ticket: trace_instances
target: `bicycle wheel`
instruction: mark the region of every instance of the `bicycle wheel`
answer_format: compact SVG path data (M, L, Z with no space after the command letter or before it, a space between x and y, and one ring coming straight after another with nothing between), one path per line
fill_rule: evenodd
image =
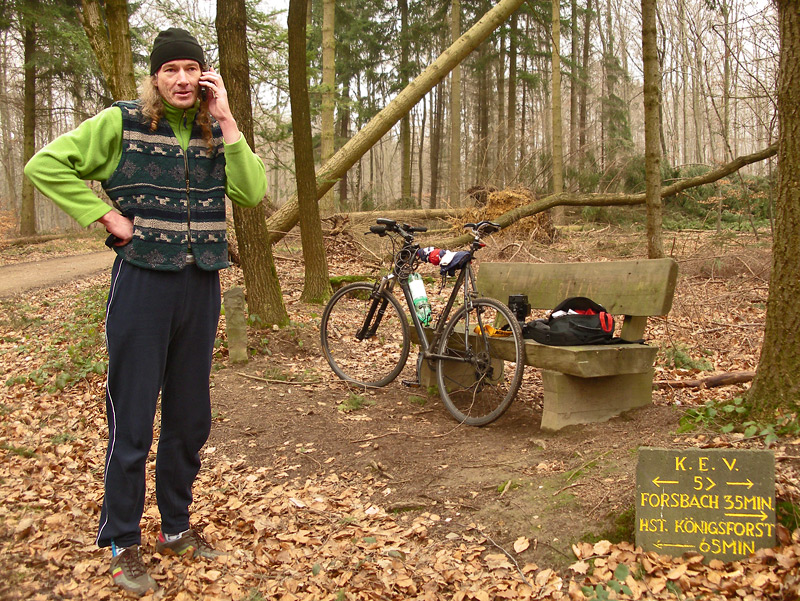
M518 322L508 308L499 301L489 298L479 298L472 301L468 311L465 306L460 307L446 325L439 345L438 354L453 358L436 360L436 368L439 391L446 408L460 422L475 426L487 425L501 416L511 404L521 384L524 368L524 342ZM493 331L488 326L500 327L499 323L511 325L510 334L506 336L496 336L483 335L482 331Z
M381 387L393 381L405 366L410 351L410 341L408 320L396 297L386 290L377 301L371 297L374 287L372 283L358 282L343 287L334 294L323 311L321 323L321 343L323 352L334 373L341 379L366 386Z

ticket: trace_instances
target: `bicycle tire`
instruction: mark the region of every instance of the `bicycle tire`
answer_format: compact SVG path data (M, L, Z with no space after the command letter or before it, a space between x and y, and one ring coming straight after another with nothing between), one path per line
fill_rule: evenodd
M518 322L506 305L492 298L477 298L472 301L468 311L466 305L459 308L445 326L439 345L438 354L468 360L463 362L444 359L436 360L437 383L445 407L458 422L473 426L484 426L498 419L510 406L521 385L524 369L524 340ZM488 346L483 336L476 335L478 324L497 326L498 321L510 324L510 336L490 338ZM472 332L471 336L465 336L465 332Z
M391 292L383 291L379 305L385 302L385 310L380 319L377 331L361 340L356 335L364 325L373 302L374 285L366 282L356 282L343 287L331 297L323 312L321 322L321 346L326 359L336 375L343 380L367 387L382 387L393 381L405 367L410 349L410 337L408 320L398 300ZM376 321L373 315L372 324Z

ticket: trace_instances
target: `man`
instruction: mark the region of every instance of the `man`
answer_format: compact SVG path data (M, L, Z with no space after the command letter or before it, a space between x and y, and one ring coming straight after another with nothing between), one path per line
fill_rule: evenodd
M150 75L142 83L139 101L119 102L47 145L26 164L25 172L38 189L84 226L98 220L110 233L108 243L116 252L106 313L106 335L109 358L106 401L109 436L104 483L105 489L97 541L100 547L112 547L111 572L117 585L139 594L158 587L142 563L140 522L144 506L146 461L152 441L157 398L161 393L161 427L156 460L156 495L162 523L155 551L210 558L219 555L189 524L189 506L192 501L192 485L200 467L199 452L209 436L211 420L209 382L213 347L220 310L219 269L228 266L224 196L243 206L256 206L267 191L264 164L249 148L231 114L223 79L211 69L206 70L203 51L196 39L183 29L171 28L158 34L150 56ZM92 193L82 180L99 180L118 211L114 211Z

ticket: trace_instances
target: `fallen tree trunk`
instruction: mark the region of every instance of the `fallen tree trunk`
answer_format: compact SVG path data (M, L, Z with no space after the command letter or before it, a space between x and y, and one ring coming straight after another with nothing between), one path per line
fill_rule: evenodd
M67 237L71 234L60 234L40 235L12 238L4 240L0 240L0 245L5 246L25 246L34 244L38 244L54 240L62 239Z
M522 5L522 0L502 0L447 49L396 97L322 166L317 175L316 183L318 200L386 133L421 99L500 25ZM275 243L297 224L300 215L296 194L267 220L271 243Z
M700 388L698 389L732 385L752 381L756 372L747 371L745 372L735 372L706 377L701 379L681 380L663 380L654 382L654 387L658 389Z
M446 209L408 209L382 210L342 213L336 213L330 217L337 219L348 218L351 222L362 221L373 221L380 217L394 219L398 221L402 221L411 222L415 220L440 219L445 219L451 217L459 217L471 209L466 208Z

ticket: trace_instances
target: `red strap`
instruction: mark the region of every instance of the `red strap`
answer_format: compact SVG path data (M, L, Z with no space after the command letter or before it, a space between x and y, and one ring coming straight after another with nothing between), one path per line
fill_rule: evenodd
M613 317L605 312L600 312L599 316L601 327L605 332L613 332Z

